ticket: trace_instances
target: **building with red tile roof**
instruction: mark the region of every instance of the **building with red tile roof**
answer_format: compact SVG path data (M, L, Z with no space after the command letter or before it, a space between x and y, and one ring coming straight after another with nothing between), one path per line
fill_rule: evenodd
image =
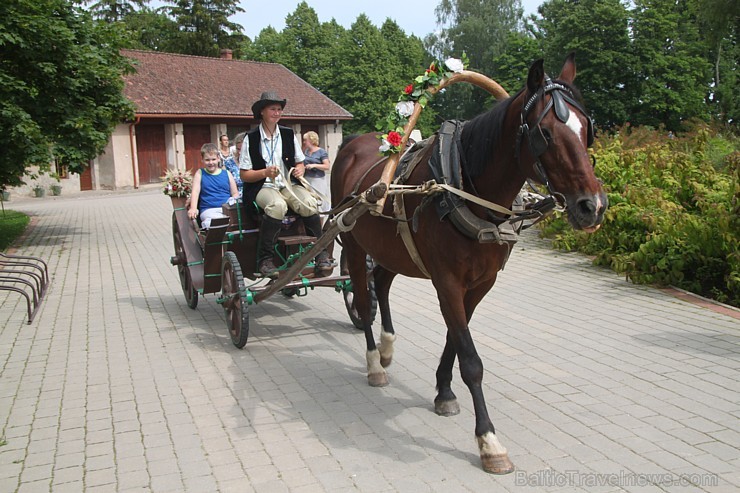
M122 50L123 54L133 60L136 72L125 77L124 94L136 105L135 120L117 126L103 154L93 161L92 166L80 179L82 189L116 189L135 188L143 184L160 182L160 177L169 169L198 169L200 162L200 147L207 142L217 143L220 135L227 134L232 140L237 133L248 130L258 124L251 112L251 107L264 91L273 90L288 101L280 124L292 127L299 135L313 129L319 135L320 145L326 149L332 161L342 140L342 123L352 118L351 114L282 65L232 59L230 50L222 50L222 58L214 58L135 50Z

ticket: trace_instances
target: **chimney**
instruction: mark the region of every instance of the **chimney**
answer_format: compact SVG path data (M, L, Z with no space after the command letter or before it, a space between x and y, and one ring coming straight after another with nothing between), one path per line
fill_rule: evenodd
M228 60L232 60L232 57L233 51L229 49L221 49L220 52L220 59Z

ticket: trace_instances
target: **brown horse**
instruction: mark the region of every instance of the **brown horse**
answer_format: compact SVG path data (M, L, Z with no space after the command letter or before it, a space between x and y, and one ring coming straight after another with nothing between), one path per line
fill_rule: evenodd
M398 221L371 214L362 215L352 230L341 234L343 252L355 291L354 302L365 332L367 347L368 382L374 387L388 384L384 368L391 363L394 337L388 297L393 278L399 274L411 277L430 278L437 291L440 306L447 328L446 342L436 374L437 393L434 410L441 415L458 414L459 406L451 387L453 362L458 356L461 376L472 396L476 420L475 433L483 466L486 471L501 474L514 470L505 448L499 442L488 413L482 389L483 366L467 326L478 304L493 286L509 252L506 243L480 242L463 234L448 220L441 220L433 203L417 210L424 200L419 195L408 195L404 199L407 217L416 216L411 234L427 276L412 257L397 231ZM461 163L467 191L485 200L507 206L512 203L528 178L546 185L552 196L565 207L572 227L591 232L598 228L607 205L606 195L594 173L587 149L593 138L591 121L579 103L572 83L577 73L572 53L566 61L557 80L552 81L544 72L542 59L530 67L526 88L466 123L460 138ZM357 190L364 190L378 181L382 171L377 134L365 134L347 142L337 155L331 175L331 192L336 204ZM371 298L367 286L366 254L376 262L373 276L382 325L380 343L377 348L372 331ZM419 185L435 178L426 163L430 158L428 152L421 164L417 166L406 183ZM470 204L470 210L478 217L495 222L489 211L476 204ZM383 216L394 216L390 198L383 211Z

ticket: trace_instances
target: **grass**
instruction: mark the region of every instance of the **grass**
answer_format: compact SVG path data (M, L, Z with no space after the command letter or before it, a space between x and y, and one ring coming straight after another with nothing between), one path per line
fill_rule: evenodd
M5 251L25 230L30 220L28 215L15 211L6 209L4 212L0 211L0 251Z

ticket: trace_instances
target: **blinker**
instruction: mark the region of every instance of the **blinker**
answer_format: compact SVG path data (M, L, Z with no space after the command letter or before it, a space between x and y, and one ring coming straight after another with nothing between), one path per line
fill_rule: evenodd
M557 117L560 121L564 123L569 119L570 111L559 91L552 91L551 95L553 102L554 110Z

